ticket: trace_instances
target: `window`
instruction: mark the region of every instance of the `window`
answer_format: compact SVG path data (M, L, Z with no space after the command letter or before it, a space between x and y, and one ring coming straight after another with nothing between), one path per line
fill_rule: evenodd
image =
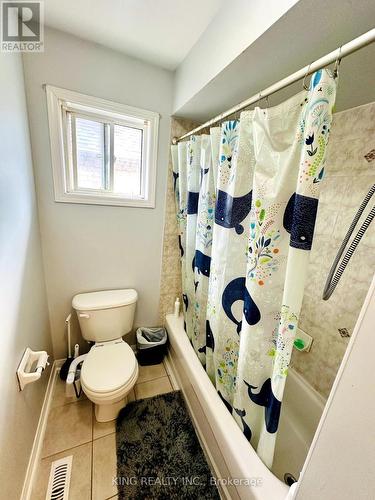
M55 201L76 203L154 207L155 201L155 189L157 142L159 115L156 113L119 104L46 85L53 174L54 179Z

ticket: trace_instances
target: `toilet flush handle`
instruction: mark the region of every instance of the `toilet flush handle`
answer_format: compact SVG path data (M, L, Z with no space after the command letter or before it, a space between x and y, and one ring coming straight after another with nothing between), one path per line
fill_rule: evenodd
M88 319L90 317L89 314L85 313L81 313L80 311L79 316L81 318L86 318Z

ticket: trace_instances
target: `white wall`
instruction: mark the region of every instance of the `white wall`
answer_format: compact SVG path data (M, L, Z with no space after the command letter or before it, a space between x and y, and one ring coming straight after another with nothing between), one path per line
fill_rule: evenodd
M292 0L278 2L274 0L234 0L230 5L226 4L177 70L174 106L174 115L202 122L237 104L354 38L374 27L375 2L371 0L356 2L349 0L330 0L328 9L326 0L300 0L296 2ZM335 110L342 110L374 101L373 68L375 48L373 44L344 59L340 67L340 81ZM269 105L274 106L303 89L300 81L269 97ZM360 85L357 79L360 73Z
M266 0L235 0L229 4L225 2L223 6L186 57L176 70L174 96L174 110L177 111L189 100L221 72L295 4L299 0Z
M64 335L64 319L70 310L72 295L90 290L133 287L140 293L135 324L154 325L158 322L158 312L164 212L169 145L170 121L172 94L172 74L166 71L105 48L55 30L47 29L45 35L45 52L41 54L24 54L24 65L27 96L41 227L42 241L54 352L58 359L66 355L66 341ZM72 90L161 113L159 140L156 201L156 209L68 204L54 202L45 91L42 87L43 82Z
M21 55L5 54L0 52L0 218L0 272L1 294L0 302L1 312L0 387L1 400L0 411L0 470L1 498L12 500L19 498L44 396L48 374L45 373L40 381L25 388L24 392L19 392L16 377L16 371L24 350L28 346L35 350L47 350L51 352L48 315L42 264L39 232L32 167Z

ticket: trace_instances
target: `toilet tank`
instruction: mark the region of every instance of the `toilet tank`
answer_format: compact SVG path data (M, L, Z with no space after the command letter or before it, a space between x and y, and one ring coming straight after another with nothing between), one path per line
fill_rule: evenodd
M94 292L79 294L73 297L72 304L77 313L82 334L86 340L96 342L103 342L113 340L121 337L132 330L135 310L137 299L137 292L133 289L123 289L121 290L111 290Z

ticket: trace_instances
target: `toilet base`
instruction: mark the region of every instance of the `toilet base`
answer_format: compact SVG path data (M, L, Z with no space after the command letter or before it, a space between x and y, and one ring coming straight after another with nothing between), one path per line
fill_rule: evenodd
M127 397L121 398L121 400L111 404L95 404L95 417L98 422L108 422L116 419L121 409L126 406L127 402Z

